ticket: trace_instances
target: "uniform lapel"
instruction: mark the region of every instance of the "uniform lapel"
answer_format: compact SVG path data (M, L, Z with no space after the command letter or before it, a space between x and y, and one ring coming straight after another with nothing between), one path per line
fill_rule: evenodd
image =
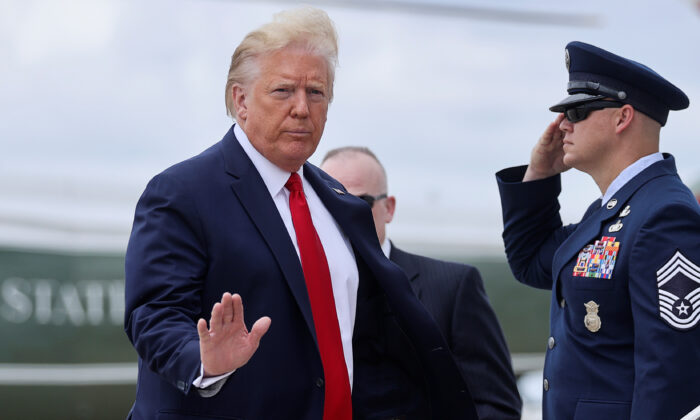
M557 250L554 256L553 263L553 278L556 284L561 271L568 261L580 252L584 247L595 240L600 234L602 225L617 214L619 210L616 206L612 211L607 209L603 206L602 208L592 209L589 217L582 220L573 232L562 244ZM591 206L599 206L599 200L596 200Z
M593 242L603 236L617 236L602 229L604 224L619 216L619 214L633 194L644 184L657 177L675 173L675 164L672 156L665 154L665 159L650 166L633 178L618 191L611 200L616 200L616 204L610 208L605 202L601 208L595 210L581 221L571 235L564 241L555 254L553 262L553 278L556 283L561 271L568 261L579 253L583 247Z
M270 249L276 260L302 313L304 319L315 341L316 337L312 314L304 277L300 262L294 246L289 237L288 232L266 187L260 175L236 139L232 128L224 138L222 143L224 154L226 172L232 176L231 188Z

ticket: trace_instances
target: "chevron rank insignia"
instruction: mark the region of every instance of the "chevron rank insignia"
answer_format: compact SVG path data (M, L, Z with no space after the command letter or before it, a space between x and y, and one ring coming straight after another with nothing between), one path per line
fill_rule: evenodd
M680 330L688 330L697 325L700 318L700 267L684 256L680 251L676 251L674 255L657 271L657 281L660 317L671 326Z

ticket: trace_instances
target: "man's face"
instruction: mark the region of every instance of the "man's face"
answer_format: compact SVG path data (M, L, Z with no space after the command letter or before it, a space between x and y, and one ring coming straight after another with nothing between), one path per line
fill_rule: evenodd
M310 53L301 48L291 46L258 58L259 74L248 86L243 87L236 85L233 89L234 100L238 121L254 147L265 157L280 168L292 172L296 171L314 152L319 142L325 126L330 94L327 62L321 57Z
M386 193L384 176L380 167L374 159L362 153L348 152L333 157L327 160L321 165L322 169L341 183L353 195L367 194L375 197ZM383 242L386 236L386 224L392 221L395 208L395 197L390 196L384 199L376 200L372 208L372 213L379 241Z
M564 154L563 161L566 165L590 174L598 171L601 165L606 165L609 159L613 154L611 149L614 145L611 136L614 131L614 114L617 110L608 108L591 112L586 119L575 123L569 122L565 117L558 127L564 132L563 147Z

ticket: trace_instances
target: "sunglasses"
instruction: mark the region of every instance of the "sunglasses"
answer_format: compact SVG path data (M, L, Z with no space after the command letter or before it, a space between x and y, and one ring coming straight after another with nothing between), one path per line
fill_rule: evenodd
M363 194L356 196L363 200L372 208L375 202L379 200L387 198L387 194L385 193L375 196L374 196L367 194Z
M585 120L591 112L602 109L609 108L621 108L624 104L620 102L604 100L590 102L565 109L564 112L565 116L568 121L573 123Z

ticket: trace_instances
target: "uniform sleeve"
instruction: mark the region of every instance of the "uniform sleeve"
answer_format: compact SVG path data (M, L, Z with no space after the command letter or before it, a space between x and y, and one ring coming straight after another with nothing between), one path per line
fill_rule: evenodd
M196 329L196 320L202 315L201 300L202 280L206 272L206 253L196 210L187 193L183 191L183 183L162 173L151 181L137 204L132 232L127 249L125 266L126 286L125 330L144 364L186 394L199 371L200 363L198 335Z
M700 403L700 329L699 325L700 313L700 209L684 203L666 206L650 217L638 232L630 259L630 273L629 288L634 327L634 342L635 382L631 418L648 419L681 418Z
M461 371L466 373L465 379L471 391L480 419L487 420L495 420L520 419L522 403L517 388L508 349L498 321L486 295L481 277L477 269L466 265L464 272L457 287L453 316L451 322L450 346Z
M496 174L501 200L504 226L503 237L508 262L516 279L524 284L543 289L551 289L553 283L551 270L554 254L559 246L574 229L574 225L563 227L559 212L560 207L557 198L561 190L561 182L558 176L527 182L521 182L527 166L504 169Z

